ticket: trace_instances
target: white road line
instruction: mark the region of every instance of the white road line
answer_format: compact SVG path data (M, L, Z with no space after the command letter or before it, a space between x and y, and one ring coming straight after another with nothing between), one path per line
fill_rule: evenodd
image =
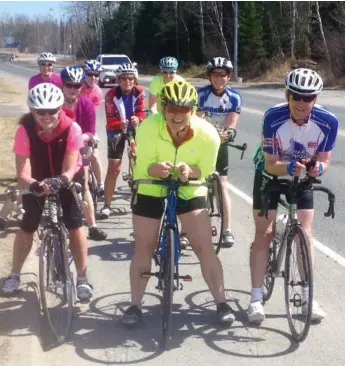
M340 255L322 243L316 239L314 237L314 244L316 248L324 254L329 257L342 266L345 267L345 258ZM252 198L242 191L230 183L228 182L227 186L230 191L242 199L246 202L252 206L253 202Z

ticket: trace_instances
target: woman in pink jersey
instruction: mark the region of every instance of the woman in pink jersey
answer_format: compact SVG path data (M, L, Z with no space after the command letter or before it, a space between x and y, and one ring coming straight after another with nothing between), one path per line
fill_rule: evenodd
M44 83L51 83L55 85L60 88L62 88L62 83L61 79L59 75L53 72L54 66L56 62L56 58L53 54L44 52L37 58L37 62L39 66L40 73L30 78L29 83L29 90L39 84Z
M96 60L87 60L84 64L84 72L86 76L86 83L82 87L80 95L88 98L92 103L96 112L101 105L103 98L103 93L102 89L98 85L99 77L102 70L102 64ZM102 173L100 157L98 148L96 148L91 159L91 164L97 180L98 186L98 192L99 196L104 196L104 183L102 179Z
M58 192L63 212L63 219L70 234L70 245L77 271L77 295L80 300L88 300L92 295L92 287L88 282L86 277L88 244L83 225L83 215L72 191L67 188L69 183L73 180L83 184L84 180L81 158L79 151L83 144L81 129L77 123L67 116L62 109L64 98L61 89L49 83L41 83L29 91L28 102L30 113L24 115L20 120L20 124L15 137L14 149L16 160L17 175L22 187L29 189L32 193L23 196L23 207L25 212L14 242L14 249L11 275L6 280L2 289L5 294L12 294L18 290L20 283L20 273L23 265L31 249L34 234L39 225L45 201L47 195Z

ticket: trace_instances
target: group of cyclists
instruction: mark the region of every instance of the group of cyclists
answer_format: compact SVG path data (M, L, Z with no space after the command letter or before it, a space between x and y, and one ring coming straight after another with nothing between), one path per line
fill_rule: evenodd
M227 142L235 136L241 110L242 100L240 94L228 85L232 75L233 65L228 58L216 57L207 62L206 69L210 84L198 90L178 74L178 60L173 57L164 57L159 61L160 72L152 81L149 87L148 114L144 88L138 85L138 70L131 64L124 64L117 69L117 85L105 94L105 106L108 158L108 166L104 185L99 154L96 148L90 161L83 159L83 151L90 139L96 139L96 112L104 96L97 82L103 66L96 60L86 60L84 67L74 66L64 68L59 75L54 73L55 56L44 52L38 58L40 73L30 79L28 98L29 112L22 117L15 138L14 150L16 159L17 177L22 188L27 188L34 194L23 196L23 217L14 244L12 271L2 289L5 294L12 294L19 288L21 268L32 246L33 235L39 224L46 195L59 192L65 223L70 232L70 244L77 271L77 295L80 300L91 299L93 289L87 278L87 237L83 227L83 216L89 227L89 238L103 241L107 235L96 224L94 207L88 186L88 178L90 163L96 175L99 195L104 195L104 205L100 211L101 218L108 218L124 151L126 131L131 130L136 139L136 160L134 168L134 180L175 178L184 181L190 179L204 181L216 171L220 177L222 186L225 223L221 246L230 248L235 242L231 227L231 203L227 185L229 166ZM253 189L253 215L255 226L255 237L250 250L250 265L252 286L250 302L248 306L248 320L259 325L265 318L263 303L263 284L267 266L270 243L274 235L274 222L277 214L278 196L270 202L268 218L259 216L261 187L263 174L275 176L298 176L306 171L306 164L312 160L316 163L308 174L315 177L320 176L328 169L337 134L338 121L335 115L315 102L323 87L322 77L311 69L294 69L285 78L286 102L271 108L264 114L260 147L254 156L255 174ZM231 325L235 319L234 311L225 300L223 267L212 246L212 229L206 206L207 187L184 186L180 188L177 210L182 226L181 240L191 245L200 262L203 276L216 303L218 320L222 324ZM132 208L135 249L130 268L131 305L124 311L123 322L126 326L136 326L142 319L141 305L148 279L141 277L142 272L150 272L153 252L156 248L166 191L158 186L140 183ZM313 192L309 190L298 198L298 217L309 238L313 261ZM83 185L84 216L67 186L73 179ZM314 299L312 309L312 320L322 320L326 314ZM307 300L308 287L303 291Z

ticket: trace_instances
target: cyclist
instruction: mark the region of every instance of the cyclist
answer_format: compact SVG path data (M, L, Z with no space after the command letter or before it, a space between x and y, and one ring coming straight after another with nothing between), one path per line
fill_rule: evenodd
M105 183L104 206L101 211L101 217L105 219L111 214L110 207L118 176L121 170L121 163L126 140L123 132L127 130L133 132L135 137L135 130L141 122L146 116L145 92L143 88L137 85L138 75L137 69L131 64L123 64L116 70L118 86L110 89L107 93L105 99L105 108L107 124L106 128L108 139L108 166Z
M159 66L161 73L155 76L152 80L149 87L149 109L152 114L156 113L161 112L161 104L159 95L163 88L165 84L173 80L180 81L185 80L181 76L177 75L178 63L177 59L173 57L164 57L159 61Z
M102 70L102 64L96 60L87 60L84 64L84 70L86 77L86 83L82 87L81 91L81 95L89 98L93 104L96 112L99 108L102 102L103 98L103 93L102 89L98 85L99 77ZM91 158L91 164L97 180L98 186L98 194L103 197L104 194L104 184L102 178L102 173L100 157L98 148L95 148L93 154ZM97 136L94 137L98 140Z
M63 82L63 88L62 88L65 99L64 104L64 110L75 118L75 120L80 126L82 130L84 145L95 135L95 129L96 117L94 108L91 101L86 97L80 96L81 88L84 81L84 73L82 68L78 66L64 68L61 72L61 78ZM94 240L103 240L107 237L106 233L97 227L95 216L93 200L90 192L88 183L89 177L89 161L83 161L85 173L84 199L86 203L84 214L89 227L89 237Z
M92 297L92 286L88 283L86 275L87 265L87 251L88 245L82 223L83 217L79 205L76 201L72 192L65 187L73 180L83 183L83 173L79 150L82 145L82 134L79 125L68 117L62 109L64 98L61 89L49 83L42 83L30 90L28 96L28 105L31 111L22 117L15 137L14 148L16 160L17 175L23 187L29 189L33 194L24 195L22 200L25 212L15 239L11 274L6 280L2 289L5 294L11 294L18 290L20 283L20 273L23 265L32 247L33 236L38 227L46 196L59 191L59 194L65 223L70 232L70 245L77 271L77 297L83 301Z
M211 84L203 87L198 90L199 98L199 107L202 111L211 115L210 121L214 126L220 122L221 133L220 134L222 143L219 150L217 159L216 170L219 174L223 190L223 198L225 229L223 234L222 247L231 247L234 243L234 237L231 228L231 201L227 186L228 182L228 173L229 165L227 141L235 136L236 130L236 126L238 122L241 110L242 100L240 94L235 90L228 86L233 68L232 62L228 59L221 57L215 57L209 61L206 67L208 76Z
M194 114L198 101L197 90L187 81L172 81L164 86L160 96L162 101L163 113L153 115L146 119L137 131L137 158L134 170L134 180L155 178L160 179L167 178L172 171L177 178L183 181L190 179L205 180L214 170L220 141L217 131L209 124ZM142 314L140 307L147 283L147 279L141 278L141 272L150 272L153 252L157 246L158 234L164 207L162 203L166 191L159 186L140 184L132 207L133 213L133 226L135 242L135 250L130 267L131 305L124 313L123 322L125 326L134 326L141 320ZM231 324L235 318L233 311L227 303L225 298L222 266L212 246L211 225L206 206L206 199L207 187L181 187L177 211L183 226L187 232L192 246L200 261L203 275L217 304L217 312L220 323Z
M308 174L314 177L320 176L328 169L337 134L338 121L335 115L316 103L317 96L323 88L323 82L321 76L311 69L300 68L289 72L285 80L286 94L287 103L279 104L271 108L265 113L263 127L262 143L254 158L256 168L253 191L253 215L256 229L254 242L252 243L250 257L252 287L251 294L251 301L248 308L248 318L251 323L261 323L265 318L263 303L263 283L268 260L269 245L273 237L272 223L276 218L279 196L272 197L267 218L257 216L260 209L260 190L263 170L274 176L299 176L306 171L306 163L311 160L316 162L315 166ZM313 191L309 190L298 197L298 217L309 239L311 256L314 264L314 250L312 229L314 212L313 203ZM320 321L327 315L314 299L312 306L312 321ZM307 311L308 287L303 289L302 295L305 299L302 312Z
M59 74L54 73L54 65L56 62L56 58L53 54L46 52L41 53L37 59L38 64L40 73L36 75L31 77L29 81L29 90L35 86L41 83L51 83L61 88L62 88L62 82Z

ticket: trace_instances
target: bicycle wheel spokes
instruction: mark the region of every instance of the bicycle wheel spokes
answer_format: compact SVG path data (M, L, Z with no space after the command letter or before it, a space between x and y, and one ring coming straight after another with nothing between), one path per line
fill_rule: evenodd
M73 282L67 261L64 242L62 238L49 232L46 232L43 239L41 246L39 262L39 281L41 298L43 309L48 321L50 327L56 338L59 342L63 342L68 336L72 320L73 302Z
M273 290L275 282L275 273L277 265L277 255L279 246L275 240L272 240L269 250L269 259L264 280L264 288L263 286L264 293L264 297L263 295L264 302L267 302L270 298L273 292Z
M301 342L306 339L310 326L312 309L313 291L313 281L312 266L309 248L309 241L302 227L298 225L294 225L291 230L291 235L289 235L287 249L285 267L285 300L289 326L293 337L296 341Z
M164 258L162 258L163 272L163 299L162 334L162 341L161 346L166 349L170 336L171 330L172 306L174 285L174 279L175 257L175 232L171 229L167 229L166 233L166 252Z
M212 242L217 255L219 252L221 247L223 228L224 224L223 213L223 198L221 185L219 175L214 174L211 181L212 186L208 195L208 200L207 205L210 218L211 222L212 234Z

